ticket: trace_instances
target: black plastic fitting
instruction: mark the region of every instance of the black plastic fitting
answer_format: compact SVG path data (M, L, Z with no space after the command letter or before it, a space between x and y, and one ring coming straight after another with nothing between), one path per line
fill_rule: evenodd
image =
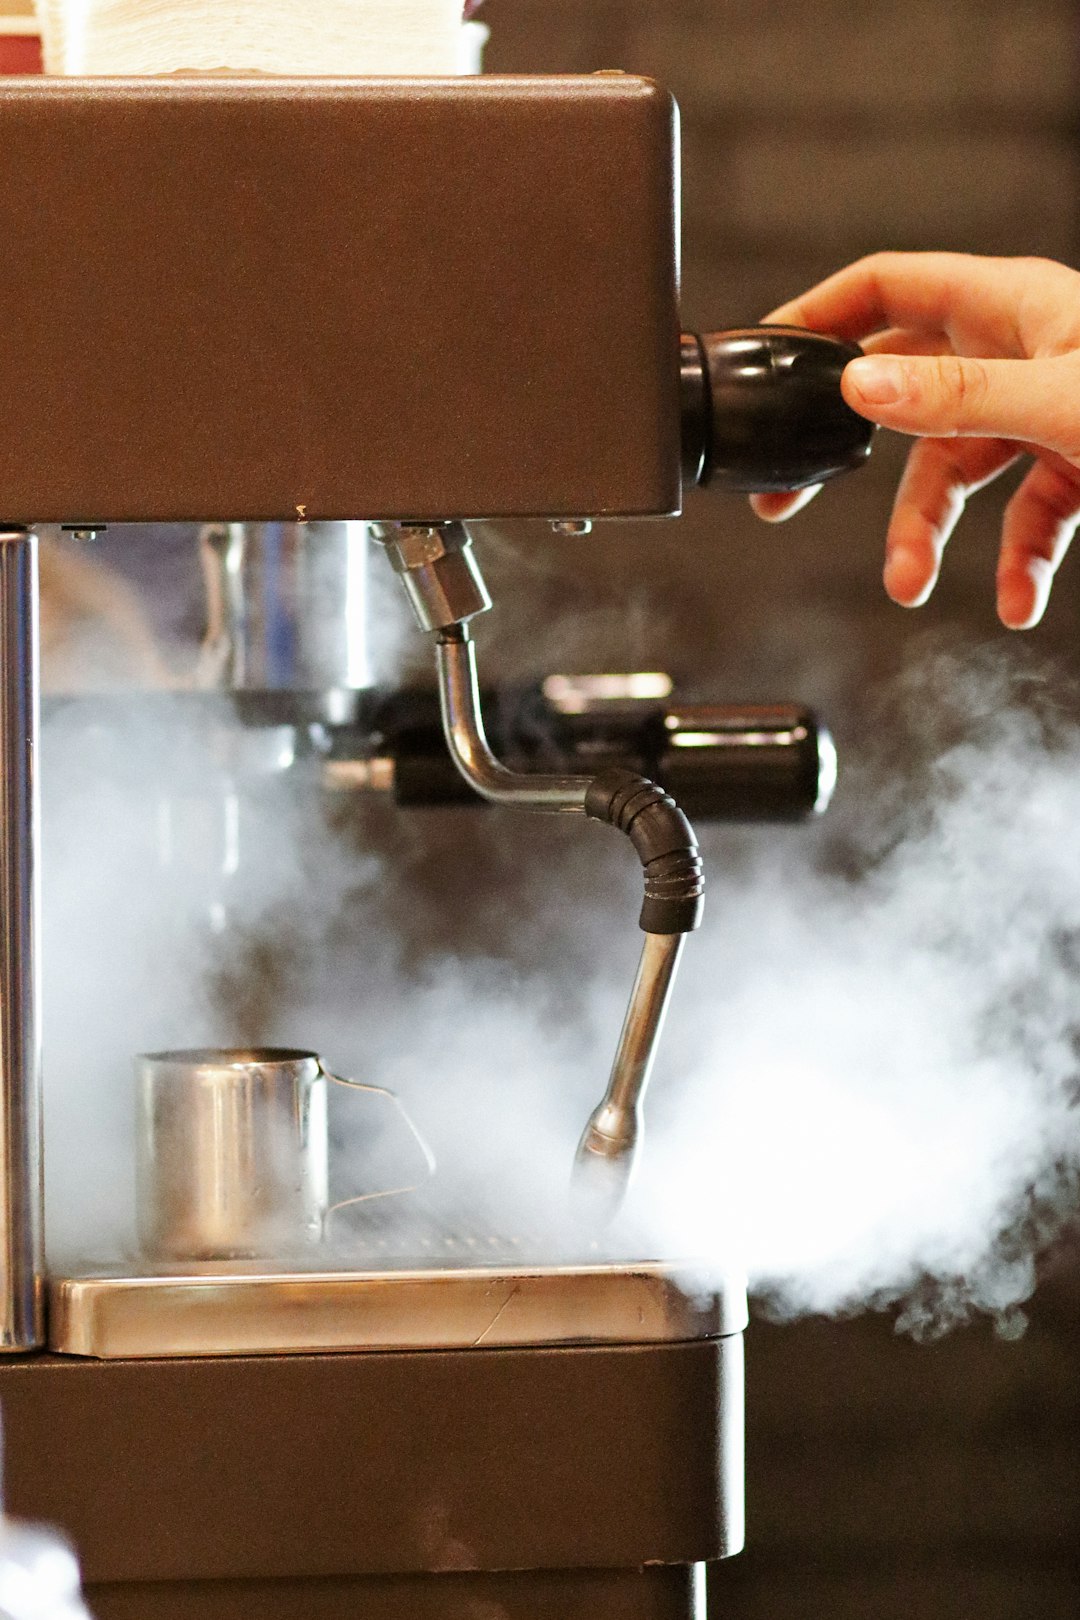
M856 345L802 329L776 325L683 337L680 356L683 480L736 493L785 492L817 484L863 465L869 454L875 427L849 407L840 391L843 369L863 351Z
M684 813L662 789L648 779L621 769L610 769L597 776L588 789L585 806L588 817L615 827L630 838L645 870L645 896L639 923L645 933L664 935L686 934L700 927L704 905L704 871L693 829Z

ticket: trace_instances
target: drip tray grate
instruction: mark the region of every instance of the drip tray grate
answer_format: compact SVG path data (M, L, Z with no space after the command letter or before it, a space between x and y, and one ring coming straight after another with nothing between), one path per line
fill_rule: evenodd
M702 1268L659 1263L530 1264L520 1259L482 1263L460 1252L406 1268L374 1265L362 1270L271 1270L248 1263L194 1265L143 1275L121 1268L56 1279L50 1283L49 1344L57 1353L102 1359L195 1357L587 1344L649 1344L717 1338L740 1332L746 1326L746 1295L741 1281L703 1277Z

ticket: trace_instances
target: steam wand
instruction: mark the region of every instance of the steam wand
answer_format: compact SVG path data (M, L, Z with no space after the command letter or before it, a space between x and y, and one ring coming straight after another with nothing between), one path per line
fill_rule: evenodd
M598 1219L617 1214L629 1186L640 1141L643 1096L650 1077L686 934L700 925L704 891L703 868L689 820L657 785L634 773L614 768L594 777L511 772L492 752L485 733L475 655L467 622L492 606L467 533L461 523L429 528L383 525L374 530L403 581L422 629L437 633L437 665L444 734L456 768L479 795L490 802L538 812L581 814L617 827L631 838L645 871L645 895L640 922L646 938L607 1090L587 1125L575 1157L574 1185Z

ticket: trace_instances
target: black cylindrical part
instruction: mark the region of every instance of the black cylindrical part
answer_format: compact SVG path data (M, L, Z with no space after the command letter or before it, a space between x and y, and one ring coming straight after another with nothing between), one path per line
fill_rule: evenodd
M512 761L515 769L591 773L615 766L653 780L697 822L798 823L827 808L836 777L836 753L829 731L810 709L797 705L669 705L655 701L626 704L600 702L584 713L560 714L536 689L487 695L486 701L501 756ZM340 731L333 751L336 760L364 757L374 747L394 767L387 777L400 808L483 807L483 802L458 772L445 746L435 693L410 691L374 697L362 728Z
M870 451L874 426L847 406L841 391L841 376L847 364L862 353L858 346L798 328L767 326L716 333L683 342L682 357L684 477L734 493L790 491L817 484L862 465ZM695 342L702 361L700 374L695 363ZM694 426L695 412L702 412L700 432Z
M703 705L684 707L665 715L663 748L655 762L654 777L696 821L797 823L827 808L836 780L836 754L830 731L809 710L786 706L728 707Z

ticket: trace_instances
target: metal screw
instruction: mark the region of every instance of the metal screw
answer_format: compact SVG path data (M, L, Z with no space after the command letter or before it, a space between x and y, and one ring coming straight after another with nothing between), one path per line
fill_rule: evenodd
M551 526L552 532L557 536L567 538L579 538L587 536L592 532L593 525L591 520L583 519L579 520L568 519L552 521Z
M75 525L62 525L62 532L69 534L78 542L92 542L98 539L105 526L94 527Z

